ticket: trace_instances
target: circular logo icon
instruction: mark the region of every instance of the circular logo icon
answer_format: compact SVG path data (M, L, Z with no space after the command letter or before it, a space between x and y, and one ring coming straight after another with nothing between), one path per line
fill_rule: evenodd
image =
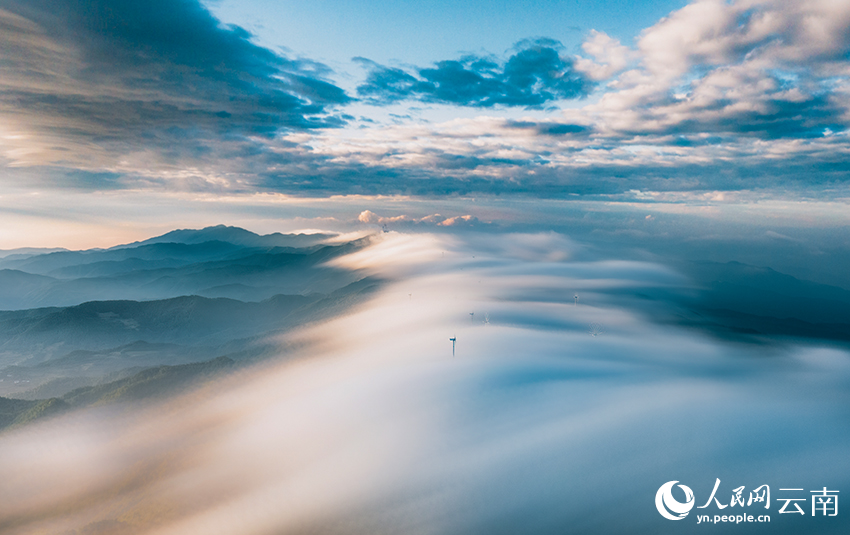
M676 500L672 494L672 488L679 481L669 481L661 486L657 491L655 501L657 509L662 516L670 520L679 520L685 518L693 507L695 503L693 493L691 489L685 485L677 485L685 492L685 502L683 503Z

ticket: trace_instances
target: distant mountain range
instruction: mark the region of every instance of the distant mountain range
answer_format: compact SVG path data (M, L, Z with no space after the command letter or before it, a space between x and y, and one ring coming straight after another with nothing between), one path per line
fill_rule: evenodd
M147 240L105 249L81 251L31 250L3 251L0 264L0 427L16 426L79 407L118 402L133 403L182 391L257 361L287 354L286 332L300 325L340 314L368 298L381 282L351 271L329 267L326 262L362 248L368 241L328 244L329 235L258 235L240 228L220 226L196 230L178 230ZM618 293L618 297L662 322L696 329L729 339L768 343L777 337L797 337L841 344L850 343L850 290L802 280L770 269L742 264L702 262L675 266L693 282L692 287L646 288L631 296Z
M212 380L236 368L238 363L226 357L220 357L209 361L170 366L166 365L152 367L135 373L130 376L92 386L83 386L72 390L58 397L31 400L0 398L0 430L7 427L17 427L44 418L60 414L74 409L116 403L132 404L170 396L200 386L205 381Z
M234 227L217 226L199 230L177 230L152 239L102 250L60 251L37 254L14 254L0 259L0 310L18 310L38 307L69 306L92 300L147 300L192 295L260 301L277 294L326 293L356 280L350 273L322 266L326 261L354 250L362 244L357 242L335 245L322 244L328 235L294 235L274 234L262 236Z
M42 254L61 251L68 251L64 248L15 248L17 249L4 250L0 250L0 259L7 258L19 258L31 256L38 254Z
M327 261L363 248L365 240L329 245L325 234L291 235L278 233L262 236L237 227L216 226L198 230L178 230L147 240L105 249L78 251L9 250L0 260L0 397L0 427L25 422L64 410L105 400L126 400L162 394L173 384L187 384L214 368L216 373L286 352L280 336L295 327L335 315L366 299L381 282L353 272L326 266Z
M641 297L643 302L637 305L655 316L658 320L710 332L724 338L766 343L778 337L785 338L817 339L842 344L850 343L850 290L804 280L778 272L768 267L758 267L735 262L720 263L710 262L688 262L676 267L693 281L694 287L670 291L664 288L642 291Z

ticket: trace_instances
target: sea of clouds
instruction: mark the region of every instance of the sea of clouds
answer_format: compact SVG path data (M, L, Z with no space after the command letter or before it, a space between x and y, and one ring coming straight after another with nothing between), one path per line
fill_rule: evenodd
M105 406L0 435L0 532L9 533L281 534L286 533L420 534L609 533L690 533L700 514L770 514L771 524L717 525L705 529L754 533L845 533L849 524L841 506L837 517L811 517L811 490L840 490L839 503L850 488L850 353L834 346L798 343L759 344L721 340L702 332L659 322L635 304L635 296L658 291L689 291L687 279L659 264L586 257L580 245L556 233L472 236L390 233L374 236L374 244L335 263L388 281L370 302L341 317L303 329L295 342L302 350L285 361L266 364L174 400L130 412ZM706 503L717 478L720 510L715 502L679 521L666 520L656 511L655 494L662 484L675 480L693 489L697 507ZM729 506L734 489L744 485L743 497L760 485L770 484L770 505ZM796 488L806 515L778 513L785 488Z

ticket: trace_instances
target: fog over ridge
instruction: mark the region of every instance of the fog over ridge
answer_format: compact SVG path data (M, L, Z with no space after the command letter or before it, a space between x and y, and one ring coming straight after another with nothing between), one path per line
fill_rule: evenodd
M631 532L680 533L685 527L659 517L651 502L660 484L676 479L692 487L701 506L718 477L723 500L739 485L842 489L850 479L845 448L850 356L841 346L790 341L768 346L722 340L665 322L636 305L635 295L656 290L690 292L688 280L662 264L592 258L579 245L558 234L490 236L388 233L375 235L373 245L331 262L389 280L373 299L347 314L298 333L306 348L298 358L240 374L201 393L133 416L110 415L109 408L77 414L0 436L0 480L0 529L9 533L84 531L91 533L496 533ZM807 518L796 521L776 517L769 532L843 533L847 521Z

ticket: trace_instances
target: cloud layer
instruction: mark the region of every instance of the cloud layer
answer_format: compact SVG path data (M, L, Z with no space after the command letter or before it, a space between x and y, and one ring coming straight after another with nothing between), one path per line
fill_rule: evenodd
M354 99L331 81L338 74L311 60L291 58L253 43L247 31L218 22L196 0L160 1L140 11L130 2L82 4L75 0L56 3L9 1L0 12L3 46L0 82L0 143L9 182L73 186L85 189L143 188L241 192L270 191L309 196L341 194L394 194L431 196L513 194L553 198L581 195L627 196L629 191L689 192L754 190L780 196L813 196L829 188L846 188L850 158L850 6L825 0L801 3L778 0L697 0L641 32L631 47L600 31L590 31L576 55L547 38L522 41L505 57L474 54L437 62L431 67L392 67L357 59L368 70ZM33 167L32 171L10 171L10 166Z
M850 356L840 349L791 345L775 348L723 343L673 326L653 323L629 303L647 303L646 292L682 290L689 284L665 266L643 262L582 260L582 247L556 234L477 236L473 239L389 233L368 249L340 260L339 264L394 280L366 307L303 333L304 358L257 370L193 396L129 417L104 410L77 415L0 437L4 453L0 461L0 510L8 531L166 534L361 533L678 533L696 522L695 513L680 523L660 518L651 500L662 483L676 479L692 488L700 506L707 501L716 477L722 481L716 497L727 505L735 487L772 486L770 533L799 534L801 527L821 533L846 533L848 519L777 514L779 488L843 489L850 480L845 420ZM734 511L760 515L761 504ZM452 358L450 337L456 338L456 356ZM727 514L712 505L707 514ZM591 324L603 325L593 336Z
M848 122L847 77L850 72L847 56L850 51L850 7L834 2L739 1L732 3L715 0L700 0L685 7L644 31L638 41L639 65L616 78L598 105L590 107L613 131L628 135L666 135L723 134L764 139L822 137L825 131L844 131Z
M92 156L114 161L130 151L154 150L164 159L200 157L229 140L251 137L270 138L281 130L339 126L344 121L330 111L351 99L326 78L329 69L315 62L288 58L251 42L251 35L242 28L222 25L196 0L156 0L142 4L127 0L8 1L0 8L0 107L7 135L16 136L6 150L16 163L67 162L83 166Z
M594 97L584 106L566 108L545 118L481 116L434 123L407 121L368 129L355 137L343 132L320 133L308 141L313 150L341 165L361 165L395 175L431 179L392 183L432 192L515 193L554 197L572 194L622 194L630 190L671 191L757 190L780 195L816 195L819 190L846 186L850 148L847 135L850 116L850 6L832 2L739 1L701 0L680 9L640 34L633 49L600 32L590 32L580 55L571 60L572 68L598 83ZM410 79L403 94L414 92L417 83ZM392 98L392 83L387 82L385 96ZM374 76L391 71L377 69Z

